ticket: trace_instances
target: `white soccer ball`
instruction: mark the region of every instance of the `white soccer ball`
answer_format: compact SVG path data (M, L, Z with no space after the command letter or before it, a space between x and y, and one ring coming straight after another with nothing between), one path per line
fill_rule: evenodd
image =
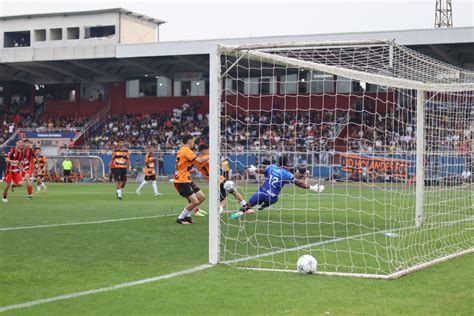
M228 192L232 193L235 189L235 183L232 181L226 181L224 184L224 189Z
M255 174L257 169L254 165L250 165L247 169L250 175L254 175Z
M315 257L314 257L310 255L303 255L298 259L297 264L297 270L302 273L310 274L314 273L317 269L317 265L318 263Z

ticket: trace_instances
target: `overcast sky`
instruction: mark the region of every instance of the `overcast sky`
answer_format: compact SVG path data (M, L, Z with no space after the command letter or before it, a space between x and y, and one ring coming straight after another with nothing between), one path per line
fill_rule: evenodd
M100 0L68 0L58 1L28 0L0 0L0 16L11 15L89 10L120 7L167 21L162 27L160 35L162 41L191 40L211 38L247 37L263 36L311 34L343 32L392 30L423 28L433 28L434 22L435 0L369 0L285 1L189 1L163 1L159 0L149 1L132 0L126 1ZM453 0L453 15L454 27L474 26L474 0Z

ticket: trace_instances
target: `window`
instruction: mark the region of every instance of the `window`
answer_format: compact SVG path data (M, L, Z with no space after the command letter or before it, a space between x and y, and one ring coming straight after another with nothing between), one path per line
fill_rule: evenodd
M37 42L41 42L46 41L46 30L44 29L34 30L34 41Z
M195 80L191 82L191 94L189 95L196 96L204 96L206 87L205 82L204 80Z
M308 78L309 72L304 70L305 69L301 69L299 72L298 77L298 92L304 94L306 94L308 91Z
M181 96L186 96L191 95L191 81L181 81Z
M113 25L111 26L103 26L85 27L85 37L86 39L91 38L98 38L111 37L115 35L115 26Z
M333 93L334 91L334 84L335 82L334 75L316 71L312 71L314 72L311 72L310 88L310 92L313 93Z
M74 40L79 39L79 27L69 27L71 28L67 28L67 39L70 40Z
M4 46L5 48L14 47L29 47L30 45L30 31L18 31L16 32L5 32L4 35Z
M149 76L151 77L140 78L139 81L139 95L140 97L147 96L156 96L157 94L157 79L153 76Z
M262 94L270 94L270 82L271 84L270 78L260 78L259 87L259 93Z
M62 40L63 38L62 29L60 28L52 28L54 29L50 29L50 40L53 41L58 40Z

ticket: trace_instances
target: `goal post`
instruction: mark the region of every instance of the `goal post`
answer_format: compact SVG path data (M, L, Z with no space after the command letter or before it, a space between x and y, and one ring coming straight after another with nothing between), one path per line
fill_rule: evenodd
M220 233L219 194L220 156L220 133L221 89L220 84L221 80L220 71L220 56L218 47L215 47L210 54L210 82L209 86L210 90L209 125L210 134L209 145L209 156L210 160L209 165L210 169L209 188L218 188L214 190L210 189L209 194L209 263L214 264L219 263L220 249Z
M425 107L425 92L421 90L417 90L416 109L416 122L417 126L416 133L416 198L416 217L415 219L417 228L421 226L423 221L424 190L425 181L424 162L425 146L424 125L425 117L424 113Z
M473 184L461 178L462 171L472 170L471 149L474 145L469 131L474 110L474 73L439 61L389 41L367 40L335 42L300 42L238 46L218 45L210 53L210 109L209 256L210 264L223 263L241 268L277 271L296 271L296 259L303 254L312 254L318 261L318 273L324 274L387 279L397 277L474 250ZM225 213L219 214L219 180L221 159L228 159L238 190L247 201L266 179L250 173L248 167L253 164L263 168L285 155L293 167L304 167L307 171L306 182L323 184L327 189L320 194L288 184L271 206L234 220L228 216L240 207L231 195Z

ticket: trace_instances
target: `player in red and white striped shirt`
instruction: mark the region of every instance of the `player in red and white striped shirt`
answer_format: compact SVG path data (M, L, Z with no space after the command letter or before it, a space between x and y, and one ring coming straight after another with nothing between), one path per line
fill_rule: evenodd
M22 161L23 177L25 178L27 186L28 199L32 199L33 195L32 196L33 190L31 179L33 178L34 165L35 151L32 147L30 142L28 139L24 139L26 140L23 140L23 154Z
M16 147L11 149L8 154L6 158L6 162L7 162L5 175L4 179L5 185L2 202L8 202L7 196L8 194L8 190L12 184L12 181L14 186L22 186L23 171L22 167L23 153L23 143L20 139L16 143Z

